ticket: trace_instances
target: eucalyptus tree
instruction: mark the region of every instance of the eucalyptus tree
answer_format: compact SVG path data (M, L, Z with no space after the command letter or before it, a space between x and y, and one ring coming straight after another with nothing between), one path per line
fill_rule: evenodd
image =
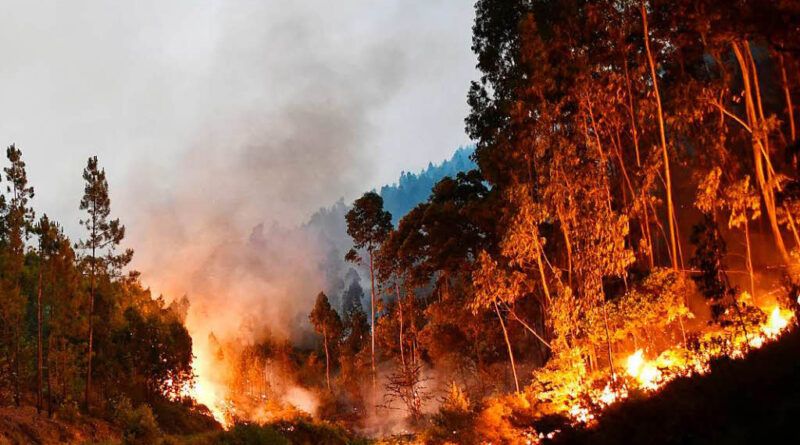
M326 369L326 385L328 390L331 391L331 383L330 374L332 349L337 346L342 335L343 328L341 319L338 314L331 306L327 296L322 291L317 296L315 304L309 316L309 318L314 328L323 338L323 346L325 355Z
M373 376L373 386L376 381L375 334L376 292L374 254L388 236L392 228L391 215L388 211L384 210L382 197L374 192L368 192L355 201L351 210L346 214L347 232L353 240L354 246L345 256L346 260L356 263L362 262L359 251L366 251L368 258L371 284L370 303L371 349L371 368Z

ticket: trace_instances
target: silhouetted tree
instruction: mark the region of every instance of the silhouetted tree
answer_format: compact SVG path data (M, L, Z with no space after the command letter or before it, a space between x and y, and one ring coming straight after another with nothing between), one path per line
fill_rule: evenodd
M347 230L354 242L354 248L347 253L346 260L353 262L362 262L357 250L366 250L368 257L371 283L370 306L371 346L371 365L374 383L376 378L375 347L375 333L376 291L374 259L373 255L387 237L392 228L391 219L391 214L383 209L383 200L376 192L367 192L353 203L353 208L346 214Z
M323 342L326 364L326 383L328 390L331 390L330 377L331 349L337 345L342 333L342 323L338 314L331 306L326 295L321 291L316 298L316 302L309 316L309 319L317 332L323 337Z

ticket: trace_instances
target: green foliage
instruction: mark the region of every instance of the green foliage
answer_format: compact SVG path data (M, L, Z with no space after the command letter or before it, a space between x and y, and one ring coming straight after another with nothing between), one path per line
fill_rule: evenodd
M354 249L365 249L370 253L379 247L388 235L392 227L391 214L383 209L383 199L376 192L367 192L353 203L353 208L346 214L347 230L354 242ZM349 261L356 262L360 261L356 250L351 250L346 257Z

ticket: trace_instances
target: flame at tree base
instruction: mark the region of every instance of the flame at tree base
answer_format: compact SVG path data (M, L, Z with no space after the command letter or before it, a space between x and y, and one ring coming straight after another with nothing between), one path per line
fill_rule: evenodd
M711 360L723 356L737 359L745 357L750 350L757 349L768 343L777 339L793 324L794 316L792 311L775 306L770 312L766 322L760 325L756 331L751 332L734 325L722 330L706 333L700 340L700 348L696 351L689 351L683 346L666 349L655 359L648 360L643 349L638 349L624 359L625 376L613 376L606 383L602 390L593 389L593 385L588 381L584 390L586 397L569 407L567 414L575 423L590 424L596 420L597 414L605 408L627 398L631 389L648 392L656 392L668 383L678 378L709 373Z

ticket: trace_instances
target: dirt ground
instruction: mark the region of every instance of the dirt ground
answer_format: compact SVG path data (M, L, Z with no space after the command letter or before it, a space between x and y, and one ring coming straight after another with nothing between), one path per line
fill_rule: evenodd
M21 408L11 407L0 407L0 445L28 445L83 444L109 441L113 442L119 440L119 432L106 422L95 419L80 419L73 421L68 421L64 419L48 418L46 412L39 415L34 407L26 406Z

